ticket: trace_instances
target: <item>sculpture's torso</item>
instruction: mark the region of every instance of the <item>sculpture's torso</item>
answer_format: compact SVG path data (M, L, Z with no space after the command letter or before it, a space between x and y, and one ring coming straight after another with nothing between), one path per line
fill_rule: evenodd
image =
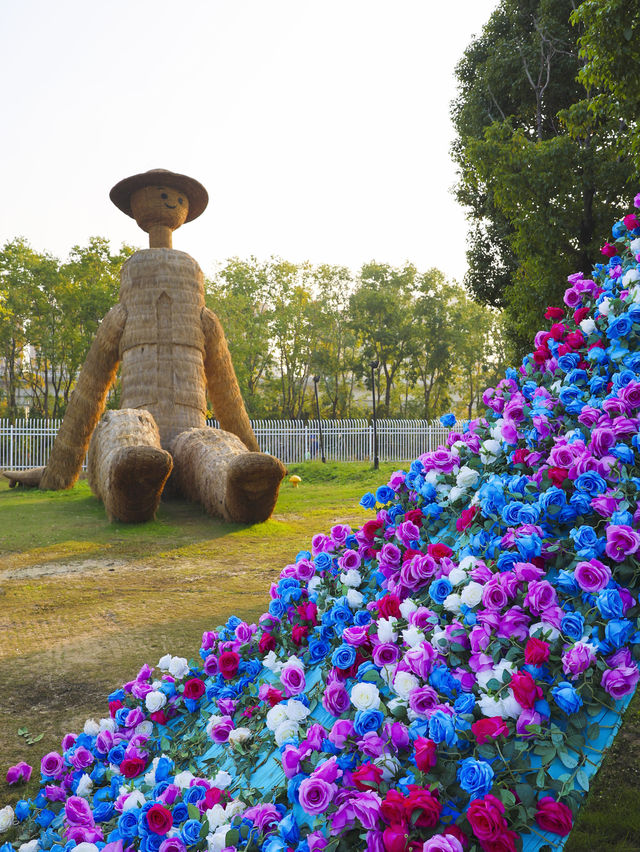
M126 308L127 317L121 343L121 408L144 408L152 414L158 426L163 447L167 448L173 438L187 428L206 426L206 382L204 370L204 340L201 318L204 301L203 275L196 261L185 253L171 249L156 248L137 252L124 264L121 276L120 302Z

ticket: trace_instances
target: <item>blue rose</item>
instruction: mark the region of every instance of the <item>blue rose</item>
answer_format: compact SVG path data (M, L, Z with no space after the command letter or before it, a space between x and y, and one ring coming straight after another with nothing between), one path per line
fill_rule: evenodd
M126 747L121 743L109 749L108 756L109 762L118 765L124 760L125 753Z
M586 492L575 491L571 496L570 503L574 510L573 517L577 514L585 516L591 511L591 495ZM559 520L563 520L561 513L558 517ZM570 517L566 519L567 521L574 519Z
M517 501L512 501L504 506L501 513L502 519L507 526L516 526L519 522L520 510L524 507L524 503Z
M576 580L573 572L562 569L558 573L555 584L560 590L566 594L573 595L580 593L580 587Z
M523 561L522 557L518 552L506 551L507 550L501 552L498 558L497 563L498 570L501 572L511 571L515 563Z
M446 578L441 578L434 581L430 584L428 591L430 598L437 604L442 604L449 594L451 594L453 588L451 582Z
M460 762L460 764L457 774L458 781L463 790L469 793L471 800L484 797L490 790L492 786L494 777L494 773L490 765L485 761L480 761L470 757Z
M280 618L286 613L286 607L282 600L277 598L270 601L269 607L268 609L269 613L275 617Z
M138 808L131 808L120 815L117 825L118 831L123 839L129 840L134 838L138 834L139 828L139 818L142 811Z
M623 605L621 597L617 589L605 588L597 594L596 604L602 616L607 619L613 619L620 618L623 614Z
M614 619L608 622L605 628L605 640L617 648L623 647L629 640L634 630L633 624L630 620L621 618L622 619Z
M436 496L437 492L435 487L431 482L426 482L422 484L419 490L420 495L428 502L432 501Z
M200 831L202 827L202 823L195 819L188 819L181 828L181 836L186 846L196 845L200 837Z
M371 509L375 508L376 503L376 499L375 495L370 492L366 492L361 498L359 502L362 507L366 509Z
M357 734L362 737L369 732L374 732L378 731L384 719L382 712L378 710L358 710L355 715L354 722L354 727Z
M455 700L453 707L457 714L467 714L472 713L476 703L474 696L470 693L464 693Z
M451 698L453 697L453 692L458 689L459 683L453 676L449 669L444 663L435 667L428 678L430 685L439 692Z
M371 621L371 614L366 610L358 610L354 616L354 623L359 626L363 626L369 624Z
M524 561L529 561L533 558L540 555L542 551L542 542L540 537L537 534L533 533L528 535L524 535L518 534L516 538L516 546L519 553Z
M331 660L332 665L342 670L347 669L355 662L357 654L355 647L344 643L337 648L336 648L332 655Z
M332 563L332 558L327 552L323 551L314 556L313 560L316 567L318 571L322 571L326 570L330 568Z
M613 225L612 230L612 235L615 240L619 239L625 235L627 231L627 229L623 221L618 221Z
M173 821L174 825L178 825L188 819L188 809L187 805L182 802L177 802L179 803L175 804L172 810Z
M578 556L584 559L590 559L598 557L604 551L605 540L599 538L594 528L588 525L582 525L571 530L569 535L573 539L575 552Z
M288 845L295 847L300 836L299 828L294 816L293 813L289 813L280 821L278 828L280 836L283 838Z
M563 372L568 373L572 369L576 367L579 362L579 356L576 352L572 352L563 355L558 358L558 366Z
M575 713L579 710L583 703L581 698L574 687L568 682L560 682L557 686L552 689L552 695L558 707L569 715Z
M586 492L592 496L596 496L605 492L607 488L606 482L601 475L594 471L587 471L576 478L575 483L575 488L579 491Z
M447 413L449 414L442 415L439 419L442 425L448 428L454 426L456 422L456 416L452 413Z
M431 716L428 722L429 737L437 743L443 742L448 746L452 746L457 741L457 737L452 718L447 714L440 710L436 710Z
M564 616L561 623L561 629L564 634L570 638L576 641L582 638L584 631L584 618L582 614L578 612L571 612Z
M289 780L287 787L287 798L292 805L298 804L299 800L299 788L302 781L309 776L304 773L299 773Z
M609 318L607 332L607 336L612 339L622 338L627 336L631 330L633 324L631 319L626 313L613 318Z
M620 510L612 513L610 520L611 523L617 525L625 525L632 526L633 522L633 517L630 512Z
M206 796L206 789L201 785L193 785L183 791L182 800L188 804L195 804L199 801L203 800Z
M30 810L30 802L27 800L19 800L16 804L14 810L16 818L21 822L28 818Z
M329 652L331 647L330 643L326 640L314 638L309 641L309 649L311 660L315 662L319 661L325 658Z
M566 505L566 495L564 491L554 486L552 486L542 493L539 498L540 507L551 516L558 513L562 507Z
M44 829L46 829L52 823L55 818L56 814L52 811L45 807L35 818L35 822L39 825ZM96 822L98 819L96 816Z
M394 499L396 495L393 489L387 485L383 485L378 488L375 495L377 501L381 504L385 505Z
M109 802L101 802L93 808L93 814L95 822L105 822L109 820L113 814L114 808L113 804Z

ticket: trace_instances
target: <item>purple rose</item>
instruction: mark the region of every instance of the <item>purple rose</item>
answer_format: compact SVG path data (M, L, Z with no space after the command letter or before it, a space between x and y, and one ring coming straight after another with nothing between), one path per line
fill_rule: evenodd
M397 539L405 546L409 546L410 542L420 539L420 530L418 526L411 521L405 521L398 526L395 533Z
M606 691L616 700L632 693L640 677L640 673L636 665L620 666L614 669L608 669L603 673L601 684Z
M530 616L525 613L520 606L515 605L503 613L496 630L497 636L507 638L514 638L523 641L528 635L528 628L531 621Z
M286 777L290 779L300 772L300 762L301 758L299 750L293 746L287 745L284 750L281 757L283 770Z
M618 525L610 524L606 530L606 537L607 541L605 549L607 555L616 562L622 562L629 555L635 554L640 546L640 535L628 525Z
M353 737L355 732L353 721L348 719L339 719L334 723L328 738L337 748L342 749L344 748L348 739Z
M438 695L436 691L431 686L424 686L416 689L411 692L409 696L409 706L417 715L424 718L428 718L429 712L439 704Z
M65 814L67 822L71 825L90 827L94 825L94 820L92 810L90 806L86 800L78 796L70 796L65 803Z
M164 839L160 845L158 852L186 852L186 847L180 837L169 837Z
M280 675L281 682L285 689L287 697L291 697L299 694L303 692L306 686L305 674L303 668L295 664L288 663L283 668Z
M65 762L61 755L56 752L50 752L41 758L41 772L44 777L60 779L65 774Z
M332 681L325 689L322 701L323 706L332 716L340 716L349 708L350 704L349 695L342 683L338 681Z
M336 785L319 778L310 777L303 780L300 785L299 790L299 803L305 812L312 815L320 814L324 812L332 801L337 790Z
M87 749L81 746L80 745L70 756L70 761L73 767L77 770L81 770L86 768L94 762L94 755Z
M595 558L588 561L580 562L577 565L574 572L575 579L583 591L591 593L598 592L606 587L611 578L611 572L609 568L601 562Z
M364 754L372 758L376 758L382 754L386 743L385 740L374 732L367 732L357 743L357 748Z
M221 744L228 741L230 732L234 729L234 724L232 719L228 716L222 716L211 728L210 735L212 740L216 743Z
M29 764L21 760L19 763L9 768L7 772L6 779L9 785L15 784L21 782L28 782L31 776L32 768Z
M380 667L393 664L398 660L399 654L399 650L397 646L392 643L381 643L374 648L373 653L373 661L375 665Z
M259 829L263 831L276 824L282 819L282 815L272 803L265 803L249 808L243 814L243 818L251 819Z
M572 680L576 680L579 674L587 670L597 660L591 646L582 642L578 642L564 653L562 658L563 668L566 675L570 675Z
M47 799L52 802L57 801L64 801L67 797L66 792L61 788L54 785L46 785L44 791Z
M362 561L360 555L352 549L347 549L338 560L338 564L341 570L346 572L346 571L359 568Z
M485 585L482 592L482 603L487 609L496 610L502 609L507 603L509 599L506 589L501 584L499 578L496 577Z
M310 852L323 852L327 845L328 841L321 832L317 831L310 834L306 837Z
M410 742L410 739L407 727L402 722L386 722L384 726L384 735L391 743L395 750L407 748Z
M344 642L353 646L357 647L364 644L368 641L368 625L361 626L353 626L343 629L342 638Z
M557 598L555 589L549 582L545 580L539 581L531 581L529 584L527 594L524 602L536 615L540 615L545 609L557 604Z
M379 828L381 805L381 799L379 795L372 791L358 792L351 802L356 817L365 829L370 831Z
M419 645L413 647L405 653L404 660L409 666L412 672L422 679L426 679L432 671L437 656L437 652L429 642L424 642Z

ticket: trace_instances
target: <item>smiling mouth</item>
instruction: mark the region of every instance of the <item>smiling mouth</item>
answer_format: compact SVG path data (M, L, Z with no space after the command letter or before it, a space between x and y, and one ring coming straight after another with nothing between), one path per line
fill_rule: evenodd
M177 205L171 205L165 202L165 206L171 209L175 209Z

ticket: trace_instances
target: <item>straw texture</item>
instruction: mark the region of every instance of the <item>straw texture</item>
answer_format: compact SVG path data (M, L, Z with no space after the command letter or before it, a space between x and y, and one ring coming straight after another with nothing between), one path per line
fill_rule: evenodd
M209 396L216 419L219 421L221 429L236 434L250 451L259 452L259 447L244 406L223 328L217 316L205 306L202 311L202 327L204 334L205 351L204 366Z
M159 504L163 488L173 466L170 454L161 448L158 429L151 415L147 411L126 409L106 412L94 431L89 448L88 465L88 482L94 494L103 501L110 522L116 520L131 523L143 522L153 518Z
M19 485L27 487L35 487L39 486L45 467L42 466L26 470L15 471L7 470L1 472L10 482L9 487L13 488Z
M118 304L108 312L97 331L96 337L90 349L73 392L62 424L59 430L40 483L40 488L44 490L57 490L70 488L77 480L95 426L104 410L107 393L115 377L119 361L119 347L128 312L122 304Z
M190 500L201 503L210 515L229 521L244 523L254 523L266 520L272 513L277 499L280 483L286 472L284 465L277 458L261 453L249 452L240 439L229 432L207 428L191 429L177 436L171 446L175 466L172 479L182 494Z

